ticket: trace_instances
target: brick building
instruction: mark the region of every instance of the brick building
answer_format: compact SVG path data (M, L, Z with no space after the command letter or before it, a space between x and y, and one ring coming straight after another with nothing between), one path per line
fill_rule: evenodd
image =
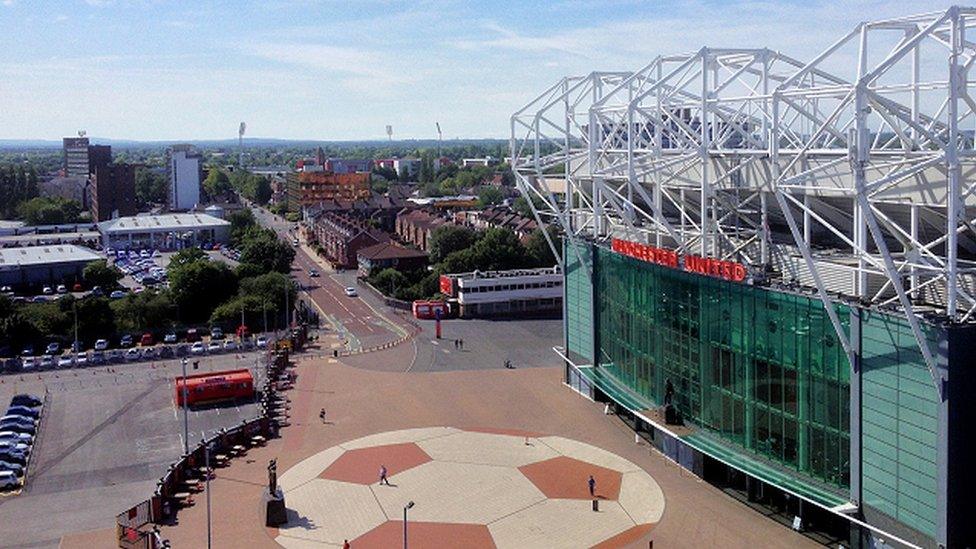
M398 215L396 221L396 233L400 241L411 244L429 253L431 236L434 230L440 226L456 224L449 218L437 215L421 209L404 209Z
M369 276L373 273L389 268L393 268L402 271L412 271L426 267L428 258L428 254L422 251L401 246L391 241L387 241L360 249L357 254L358 270L358 276L363 277Z
M357 264L357 252L363 248L387 241L391 238L387 233L371 227L368 223L345 213L335 212L323 212L310 223L310 235L323 249L326 259L337 268L355 268Z
M92 176L90 190L91 202L90 206L93 220L97 222L119 217L134 216L137 212L135 192L135 177L136 165L121 163L96 166Z
M294 173L290 173L286 176L287 184L288 206L290 211L300 211L305 207L324 201L337 200L349 200L368 199L371 193L370 188L370 176L369 172L343 173L334 173L326 171L302 171Z

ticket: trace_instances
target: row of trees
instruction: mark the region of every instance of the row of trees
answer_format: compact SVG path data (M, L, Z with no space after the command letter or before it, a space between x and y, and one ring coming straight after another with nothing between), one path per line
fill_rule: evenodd
M430 259L433 269L410 272L402 272L391 268L372 274L368 280L375 287L390 296L407 301L435 297L439 290L439 275L445 273L455 273L526 268L550 267L557 263L541 229L531 233L524 243L511 231L503 228L492 228L482 232L478 232L466 227L454 226L441 226L434 231L431 237ZM554 230L550 229L550 237L557 238Z
M90 215L82 210L81 204L76 201L58 197L36 197L19 203L17 207L17 214L29 225L41 225L74 223L89 220Z
M23 164L17 165L8 164L0 167L0 208L0 218L9 219L19 215L19 208L21 204L38 196L38 180L36 171L32 165L25 169Z

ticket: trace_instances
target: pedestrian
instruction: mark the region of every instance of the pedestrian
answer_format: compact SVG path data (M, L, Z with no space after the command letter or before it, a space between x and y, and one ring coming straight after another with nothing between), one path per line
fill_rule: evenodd
M459 340L456 338L455 338L453 343L456 350L459 349Z
M379 485L386 484L388 487L390 484L387 477L388 471L385 465L381 465L379 473L380 478Z
M326 412L324 408L322 408L319 413L319 416L322 423L324 424L326 420L325 421L326 416Z
M463 338L460 338L459 341L459 347L462 352L464 348L464 343Z
M590 495L591 497L595 497L595 486L596 482L593 476L591 475L590 474L588 481L587 480Z
M345 539L342 548L345 549L349 549L352 547L347 539Z

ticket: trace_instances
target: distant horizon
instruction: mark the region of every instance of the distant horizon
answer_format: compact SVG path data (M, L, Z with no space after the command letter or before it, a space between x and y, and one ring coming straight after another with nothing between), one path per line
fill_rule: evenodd
M449 146L453 144L470 143L507 143L508 138L455 138L439 140L435 138L371 139L296 139L269 137L244 137L243 142L244 146L254 146L262 144L289 144L328 145L332 144L345 145L366 144L370 145L397 144L424 144ZM102 137L86 136L92 145L126 146L131 145L167 145L184 143L193 145L198 144L224 144L235 147L238 143L238 138L198 139L163 139L153 140L119 139ZM63 139L78 136L65 136L57 139L28 139L8 138L0 139L0 149L24 147L61 148L63 144Z

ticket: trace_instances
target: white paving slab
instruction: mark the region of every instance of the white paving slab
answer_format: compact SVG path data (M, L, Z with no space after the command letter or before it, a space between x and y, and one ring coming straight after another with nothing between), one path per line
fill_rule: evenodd
M556 436L546 436L538 440L565 456L584 461L623 473L631 471L642 471L637 465L615 454L588 444Z
M339 447L332 447L309 457L293 466L283 473L278 480L278 484L286 493L316 478L337 459L346 451Z
M485 433L461 431L450 435L421 441L417 443L433 460L517 467L553 458L559 455L549 447L533 439L526 445L525 438Z
M590 501L580 500L547 500L536 505L505 517L487 526L498 549L513 548L591 547L636 525L615 501L601 501L599 512L592 512Z
M343 443L339 446L347 450L357 449L367 447L414 442L421 441L452 434L460 431L458 429L450 427L431 427L429 428L414 428L375 434L364 437Z
M410 512L410 520L437 522L486 524L501 517L546 499L545 495L540 491L514 467L487 466L434 461L427 463L391 477L392 487L373 485L374 492L381 505L391 517L401 515L403 506L409 501L414 501L415 505Z
M321 479L314 479L290 491L286 498L289 522L279 527L279 534L287 537L341 545L344 539L353 539L386 522L387 518L368 487L361 485Z
M653 478L643 471L627 472L622 477L618 502L637 524L658 523L663 515L665 505L665 498L662 490Z
M287 549L325 549L333 547L341 547L341 544L334 544L314 541L282 535L280 535L275 538L275 542Z

